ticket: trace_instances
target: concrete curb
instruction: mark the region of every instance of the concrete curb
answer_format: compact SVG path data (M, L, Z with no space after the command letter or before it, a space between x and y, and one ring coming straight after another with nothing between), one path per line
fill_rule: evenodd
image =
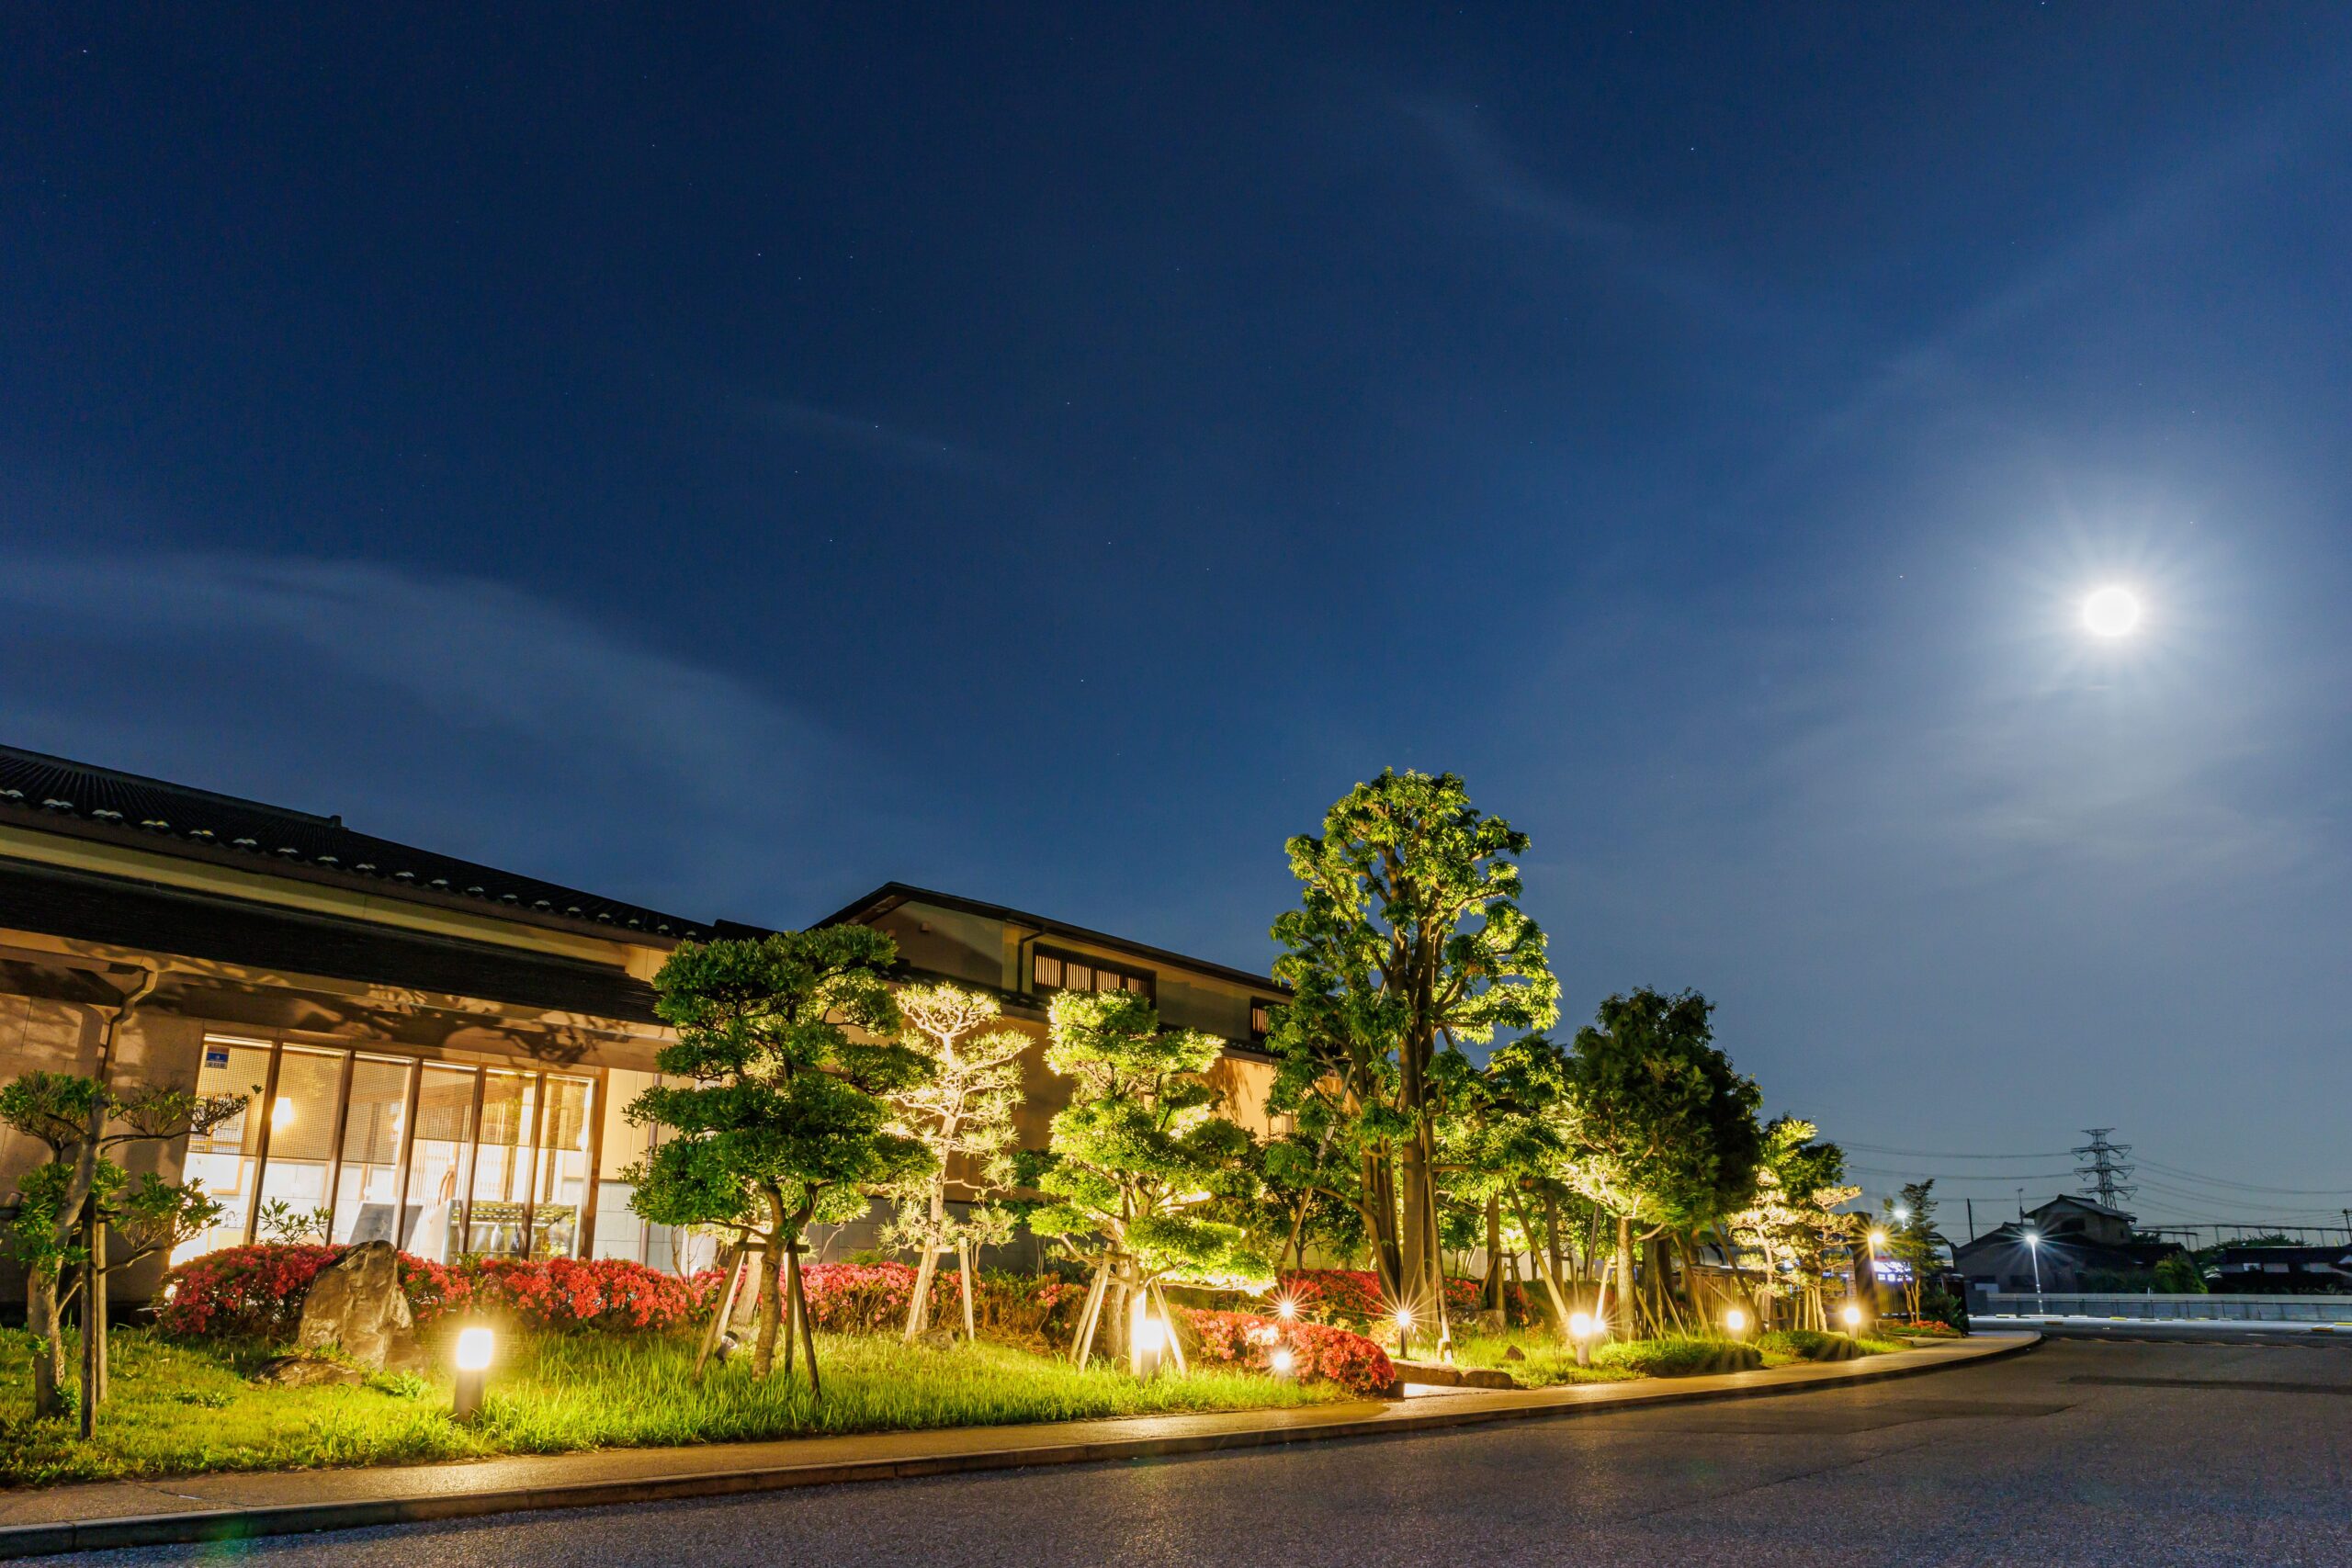
M1683 1389L1643 1384L1641 1397L1505 1403L1428 1412L1213 1432L1042 1444L883 1460L834 1461L413 1496L125 1516L80 1521L0 1527L0 1560L166 1544L231 1541L260 1537L419 1523L524 1511L598 1506L786 1490L799 1487L1176 1456L1304 1442L1362 1439L1510 1421L1587 1416L1639 1408L1781 1396L1935 1373L2021 1354L2043 1343L2035 1334L1931 1361L1876 1369L1856 1362L1852 1371L1788 1382Z

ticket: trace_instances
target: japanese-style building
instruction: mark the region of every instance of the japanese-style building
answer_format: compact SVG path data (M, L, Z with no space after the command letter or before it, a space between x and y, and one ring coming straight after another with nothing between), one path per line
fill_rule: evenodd
M654 1078L655 1055L667 1039L650 981L679 942L761 933L764 928L681 917L377 838L323 817L0 746L0 1082L38 1068L248 1098L248 1112L180 1146L132 1145L131 1168L198 1179L225 1213L179 1255L296 1235L344 1242L383 1237L433 1259L473 1253L631 1258L668 1267L678 1239L637 1219L622 1175L650 1136L620 1112ZM1027 1065L1023 1139L1039 1145L1063 1091L1042 1060L1046 1001L1059 989L1129 989L1153 998L1168 1024L1216 1032L1230 1043L1215 1074L1235 1115L1258 1124L1272 1066L1259 1044L1279 989L1269 977L999 906L890 883L814 924L859 921L896 937L907 978L948 980L997 996L1007 1021L1041 1043ZM46 1151L0 1128L0 1210L12 1203L17 1177ZM160 1260L118 1288L132 1301L151 1291ZM20 1280L0 1260L0 1306L21 1298Z

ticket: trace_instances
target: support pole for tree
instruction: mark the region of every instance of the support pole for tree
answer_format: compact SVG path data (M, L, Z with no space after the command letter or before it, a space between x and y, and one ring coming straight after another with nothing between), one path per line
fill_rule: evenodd
M729 1324L751 1250L739 1245L737 1255L711 1319L699 1346L694 1365L694 1375L698 1379Z
M1107 1255L1099 1266L1081 1313L1078 1330L1073 1342L1073 1364L1082 1370L1090 1359L1097 1324L1109 1280L1111 1262Z
M93 1314L98 1297L98 1269L96 1240L101 1229L96 1219L96 1200L95 1194L85 1201L85 1239L90 1242L82 1265L82 1376L79 1415L80 1437L86 1442L94 1438L97 1401L101 1328Z
M807 1304L800 1264L801 1245L796 1236L787 1246L789 1295L794 1315L798 1324L807 1358L812 1397L821 1394L817 1354L813 1340L813 1328Z
M977 1264L976 1251L968 1236L959 1236L957 1242L959 1274L963 1312L967 1343L976 1343L977 1338L973 1274Z
M1151 1296L1158 1303L1170 1353L1180 1376L1189 1376L1189 1368L1178 1331L1177 1320L1169 1306L1159 1280L1154 1280L1149 1288Z

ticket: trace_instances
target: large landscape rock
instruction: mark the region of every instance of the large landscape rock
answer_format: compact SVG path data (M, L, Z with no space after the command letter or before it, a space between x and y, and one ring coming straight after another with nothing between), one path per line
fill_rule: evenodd
M300 1350L314 1351L334 1347L354 1362L374 1370L409 1370L422 1366L424 1358L412 1314L400 1281L396 1251L390 1242L379 1240L356 1246L316 1277L304 1302L296 1341Z

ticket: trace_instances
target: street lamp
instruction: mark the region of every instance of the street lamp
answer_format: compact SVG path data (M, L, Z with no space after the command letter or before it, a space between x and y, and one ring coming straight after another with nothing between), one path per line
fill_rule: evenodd
M2031 1258L2037 1303L2037 1314L2046 1314L2046 1305L2042 1298L2042 1283L2039 1269L2039 1245L2041 1239L2037 1232L2029 1229L2022 1235Z

